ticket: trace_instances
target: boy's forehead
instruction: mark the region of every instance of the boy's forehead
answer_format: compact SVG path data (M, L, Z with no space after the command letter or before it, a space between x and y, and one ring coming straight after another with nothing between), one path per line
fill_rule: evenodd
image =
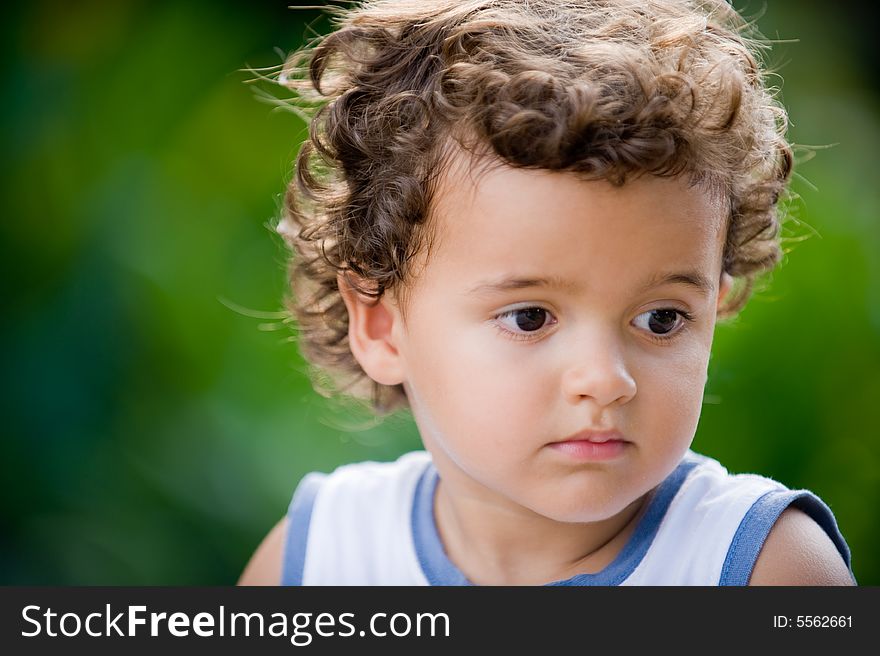
M621 186L606 181L580 178L574 173L535 168L512 167L494 156L473 156L458 149L452 156L447 157L431 198L431 218L439 235L448 236L468 226L478 226L481 218L494 218L501 213L512 218L527 213L538 226L549 213L562 211L583 215L601 213L612 215L629 211L642 212L645 223L662 214L669 214L680 224L688 224L695 230L709 233L716 237L727 228L728 198L720 191L708 185L691 184L684 176L659 178L648 175L640 176ZM511 221L507 228L514 228L515 222Z
M438 257L463 275L504 268L535 269L545 267L558 270L580 268L586 271L601 263L620 267L619 259L634 257L672 261L709 270L719 268L727 215L726 199L706 187L690 185L685 179L643 176L618 187L603 180L585 180L572 173L511 167L493 158L475 158L460 151L447 159L443 174L438 178L431 201L432 242L428 258Z

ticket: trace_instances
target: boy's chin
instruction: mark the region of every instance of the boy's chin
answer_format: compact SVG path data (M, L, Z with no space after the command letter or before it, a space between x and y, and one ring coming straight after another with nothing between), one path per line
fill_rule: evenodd
M641 498L632 500L613 501L605 504L583 503L577 505L543 504L537 504L529 509L551 521L564 524L592 524L611 520L630 509L637 510L634 505L641 507Z

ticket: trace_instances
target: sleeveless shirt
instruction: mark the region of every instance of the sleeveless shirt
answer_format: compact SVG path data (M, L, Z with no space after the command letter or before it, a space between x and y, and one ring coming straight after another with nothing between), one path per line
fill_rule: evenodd
M433 505L438 474L427 451L414 451L388 463L364 462L341 466L330 474L310 473L297 486L288 510L289 519L282 570L282 585L471 585L467 579L446 555L434 520ZM826 531L852 574L850 552L830 508L809 490L791 490L775 480L755 474L731 474L717 461L689 450L673 472L652 493L632 535L613 561L600 572L579 575L549 585L746 585L765 539L782 511L790 505L802 509Z

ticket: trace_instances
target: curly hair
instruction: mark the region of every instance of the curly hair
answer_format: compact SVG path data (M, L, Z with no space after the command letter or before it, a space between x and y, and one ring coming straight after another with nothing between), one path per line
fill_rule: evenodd
M588 180L606 180L618 186L637 175L682 176L724 194L729 211L722 267L737 283L719 312L725 317L738 312L752 293L755 277L774 268L781 257L779 199L786 190L793 163L791 147L786 140L787 115L767 81L761 57L767 46L755 29L723 0L367 0L347 9L331 8L336 29L289 56L277 81L295 94L289 104L308 113L310 134L300 149L277 229L291 249L288 308L299 327L299 348L309 364L315 389L326 397L341 392L367 403L378 416L409 405L402 385L386 386L369 379L348 348L348 314L338 286L338 273L377 302L387 290L405 295L413 257L430 243L429 205L452 142L464 147L477 159L497 161L513 167L566 171Z

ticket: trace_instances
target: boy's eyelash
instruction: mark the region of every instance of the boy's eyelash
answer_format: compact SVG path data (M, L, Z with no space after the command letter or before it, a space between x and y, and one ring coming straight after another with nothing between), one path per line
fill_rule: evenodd
M525 334L514 333L501 326L500 324L494 323L495 328L505 337L511 339L515 341L529 341L533 338Z
M541 306L516 308L498 314L493 317L492 323L500 333L506 337L515 341L534 341L537 335L541 335L545 332L544 328L537 331L522 333L513 332L503 327L498 320L513 313L525 310L542 310L552 317L552 313ZM666 345L678 337L687 330L688 326L695 321L695 316L688 311L673 307L667 308L657 308L648 312L663 311L673 311L685 321L677 329L669 333L659 334L647 332L647 336L654 342L661 345Z

